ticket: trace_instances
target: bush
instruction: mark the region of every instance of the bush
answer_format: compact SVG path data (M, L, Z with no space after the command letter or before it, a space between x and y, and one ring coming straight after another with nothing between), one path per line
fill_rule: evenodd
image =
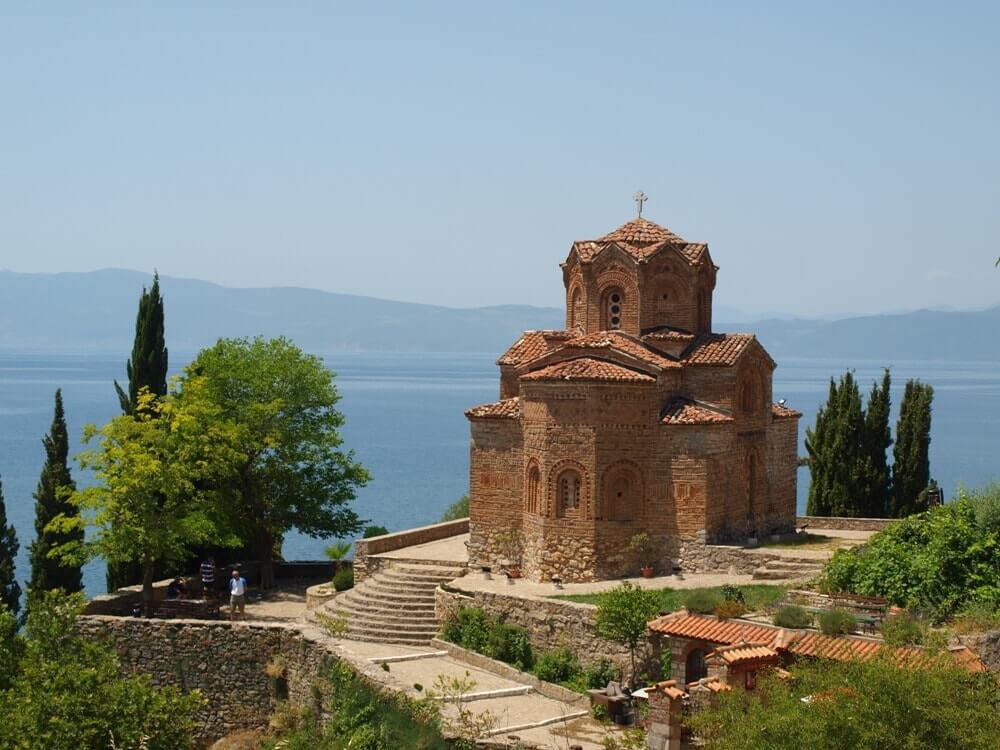
M724 584L721 589L721 593L724 600L729 601L737 602L745 606L747 604L742 590L737 586L730 584Z
M386 527L379 525L368 525L363 532L363 538L366 539L385 535L390 533Z
M907 612L887 617L881 624L880 631L884 641L889 646L898 647L923 644L924 638L924 629L915 617Z
M464 495L446 509L441 518L441 522L447 522L469 517L470 513L469 507L470 500L468 495Z
M618 672L618 668L610 659L602 658L601 660L593 664L585 670L584 675L587 689L596 689L606 687L609 682L617 679Z
M544 652L537 659L534 672L539 679L554 683L562 683L570 681L581 674L580 662L568 647L563 646L550 651Z
M335 590L339 592L351 589L354 585L354 575L353 568L349 567L345 567L337 570L333 579L333 583Z
M451 642L478 653L485 653L486 647L490 637L490 625L484 609L460 607L457 612L446 619L441 632L442 639Z
M779 627L790 628L805 628L810 627L813 623L813 615L808 611L802 607L797 605L785 605L778 610L773 618L773 623Z
M529 635L526 629L516 626L497 622L490 628L485 653L486 655L512 665L521 670L530 670L534 663L534 659Z
M743 603L733 600L725 599L715 606L713 612L718 618L723 619L734 618L742 616L747 612L747 608Z
M712 590L702 589L696 589L682 593L682 600L685 608L690 612L700 614L711 614L720 603L722 599L721 595Z
M1000 606L1000 567L996 563L1000 542L1000 522L996 508L1000 500L995 497L1000 491L991 487L976 493L961 491L956 501L901 520L875 535L863 547L837 551L824 570L824 587L831 592L845 591L868 596L884 596L893 604L911 609L929 609L939 622L972 604L985 603L994 607Z
M857 622L853 614L846 610L838 608L833 608L820 613L818 618L821 631L826 635L835 636L850 634L856 626Z

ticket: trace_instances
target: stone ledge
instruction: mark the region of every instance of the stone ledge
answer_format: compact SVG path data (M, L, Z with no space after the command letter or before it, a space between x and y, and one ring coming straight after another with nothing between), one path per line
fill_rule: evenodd
M822 517L818 516L797 516L796 521L797 526L807 525L813 529L823 529L857 531L880 531L900 519L882 518Z

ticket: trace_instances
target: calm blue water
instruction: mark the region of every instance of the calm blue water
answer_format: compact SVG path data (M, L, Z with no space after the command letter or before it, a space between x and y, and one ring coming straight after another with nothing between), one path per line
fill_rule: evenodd
M360 515L393 530L437 521L444 508L466 491L468 478L468 425L462 412L470 406L497 398L498 374L493 355L331 354L325 360L334 369L342 399L339 406L348 420L342 435L375 479L360 492L356 505ZM123 360L100 356L56 356L0 351L0 468L8 510L22 544L17 570L23 579L27 573L27 546L33 537L33 492L44 457L40 441L50 425L54 389L63 389L74 454L80 450L79 437L85 422L102 424L119 412L111 380L125 377ZM898 403L906 377L920 377L936 388L931 454L932 472L950 497L960 482L973 487L1000 476L996 462L1000 421L1000 369L993 363L892 362L895 385L892 397ZM784 360L775 375L774 396L803 411L800 438L826 396L829 377L852 366L866 390L884 363L858 361ZM288 558L319 558L327 542L293 534L286 539L285 554ZM90 595L104 592L103 564L93 563L85 569L85 584ZM800 469L798 502L803 509L809 472ZM187 359L172 352L178 370ZM75 472L78 482L88 479Z

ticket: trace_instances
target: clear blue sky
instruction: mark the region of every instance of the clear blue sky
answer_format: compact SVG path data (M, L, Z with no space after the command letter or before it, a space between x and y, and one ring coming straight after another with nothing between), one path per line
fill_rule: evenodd
M708 242L721 271L716 302L750 311L779 310L810 314L939 306L976 307L1000 302L1000 206L1000 2L435 3L9 2L0 3L0 268L37 272L129 267L241 286L291 285L450 305L509 303L562 305L560 263L573 240L596 237L634 216L631 194L641 188L651 197L644 214L688 239Z

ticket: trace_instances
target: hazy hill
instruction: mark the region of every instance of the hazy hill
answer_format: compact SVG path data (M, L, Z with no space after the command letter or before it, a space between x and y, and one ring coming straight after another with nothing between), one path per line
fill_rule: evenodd
M202 281L164 277L161 282L166 303L168 345L176 351L195 350L222 336L287 335L309 351L356 351L501 352L525 329L562 327L563 310L516 305L462 309L407 303L297 288L233 289ZM755 322L726 323L724 307L716 311L717 330L755 331L775 357L823 357L868 358L886 362L903 359L1000 360L1000 307L974 312L922 311L831 320L774 319ZM0 348L67 351L110 350L127 352L131 345L138 293L152 281L147 274L119 269L86 273L28 274L0 271Z

